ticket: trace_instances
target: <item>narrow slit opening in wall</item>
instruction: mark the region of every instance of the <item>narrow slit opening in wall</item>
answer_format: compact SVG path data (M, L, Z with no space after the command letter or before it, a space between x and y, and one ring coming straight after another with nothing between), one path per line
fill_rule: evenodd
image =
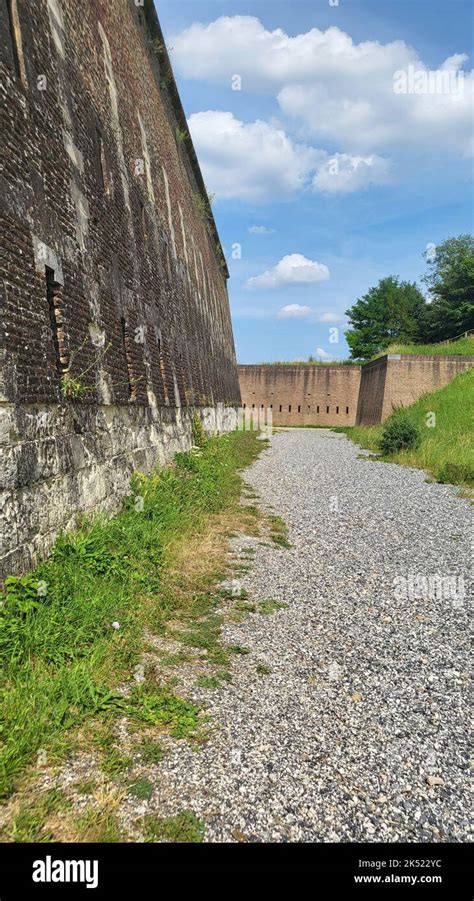
M281 414L282 410L282 405L279 405L279 411Z
M301 405L298 405L298 413L302 412L301 411Z
M292 409L291 405L289 405L288 410L289 413L291 413L291 409Z
M320 408L318 404L316 411L318 415L320 411Z
M53 340L55 363L56 369L59 375L63 374L67 368L68 362L63 349L63 355L60 351L64 344L64 333L62 327L62 317L59 302L60 285L55 281L53 269L47 266L45 267L46 289L51 331Z
M10 35L16 76L20 81L23 87L27 88L26 70L23 52L22 39L20 24L18 13L17 0L7 0L7 7Z
M129 345L129 338L127 335L127 330L125 318L121 316L121 331L122 343L126 359L127 375L127 379L129 399L134 399L135 395L134 380L132 361Z
M336 414L339 414L339 406L336 406Z
M329 414L329 406L326 406L326 413Z
M350 414L349 413L349 408L350 407L346 406L346 415Z

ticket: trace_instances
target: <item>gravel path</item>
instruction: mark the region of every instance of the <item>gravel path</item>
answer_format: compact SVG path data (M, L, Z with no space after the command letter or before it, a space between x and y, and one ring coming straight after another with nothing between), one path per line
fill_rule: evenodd
M252 613L241 623L227 624L224 641L248 647L251 653L235 658L234 681L215 690L194 689L193 695L207 705L217 725L209 743L197 753L181 742L160 765L162 778L155 802L157 809L171 813L189 807L205 820L207 841L464 841L468 839L467 782L470 768L467 731L468 653L468 603L458 582L444 581L444 597L434 597L436 586L413 582L413 589L402 580L408 576L461 576L468 591L471 544L472 508L452 487L426 483L422 472L360 458L360 451L345 436L318 430L294 430L274 435L270 447L246 473L246 480L259 495L262 506L286 519L292 548L287 550L255 541L256 555L241 582L254 599L278 599L289 606L270 615ZM237 550L250 542L233 539Z

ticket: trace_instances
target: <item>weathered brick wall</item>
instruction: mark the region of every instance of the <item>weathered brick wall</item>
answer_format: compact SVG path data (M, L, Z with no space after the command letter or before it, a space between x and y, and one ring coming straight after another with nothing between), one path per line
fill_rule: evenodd
M466 356L385 355L362 366L338 365L239 365L238 369L243 404L246 409L263 410L271 409L274 426L317 425L326 426L363 424L374 425L386 419L396 406L408 406L425 393L442 387L454 378L458 373L474 366L474 358Z
M226 285L227 271L192 144L185 131L185 121L152 0L139 7L129 0L0 0L1 99L3 140L0 173L2 233L1 278L3 317L0 395L1 435L4 462L2 503L4 547L0 572L25 569L38 554L47 552L59 527L69 524L77 510L116 507L134 465L149 467L190 443L193 408L239 404L240 397Z
M449 356L401 355L392 354L387 357L387 373L382 416L382 420L386 419L393 411L395 407L410 405L422 395L439 389L450 382L458 374L474 366L474 357L462 356Z
M242 402L246 409L271 408L274 425L319 425L326 426L355 424L360 378L360 367L348 365L264 365L238 365Z
M374 425L388 418L396 407L409 406L425 393L438 390L448 383L459 373L474 366L474 358L467 356L411 355L389 354L363 366L357 415L357 424Z
M382 421L385 393L385 388L387 369L387 355L363 365L361 373L361 378L356 420L357 424L370 425L375 425Z

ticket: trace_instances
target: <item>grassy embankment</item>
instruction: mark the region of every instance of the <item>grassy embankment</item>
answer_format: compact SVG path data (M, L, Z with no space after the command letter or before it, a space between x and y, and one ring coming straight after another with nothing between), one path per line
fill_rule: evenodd
M386 354L413 354L445 356L454 355L474 355L474 337L465 337L452 342L448 344L443 343L433 344L394 344L374 356L372 359L376 359Z
M381 459L428 470L438 482L474 486L474 369L460 374L450 383L438 391L426 394L413 404L404 409L421 433L421 442L417 448L402 451ZM343 431L356 443L377 453L383 429L382 424L373 427L359 426L338 429L334 431ZM435 420L430 416L434 412Z
M200 710L174 692L173 679L163 682L151 671L140 685L134 681L134 671L150 648L150 636L171 636L182 645L183 661L198 652L212 670L222 673L232 654L241 651L220 644L221 618L218 607L222 600L216 583L228 573L228 535L239 529L252 534L258 532L258 509L239 505L242 487L240 470L252 462L265 444L250 432L237 432L202 442L201 449L177 455L174 465L148 476L134 474L131 493L118 516L83 521L76 533L60 536L50 557L25 578L8 578L0 614L0 791L5 800L16 790L25 798L44 764L61 765L69 754L89 746L100 755L106 775L131 770L132 758L126 760L114 743L114 723L125 716L139 748L158 759L161 752L148 732L156 727L176 737L198 740L203 728ZM6 840L49 840L43 822L65 802L52 792L21 808L6 832ZM120 836L106 812L104 823L98 825L96 816L75 824L74 838L89 840L118 840ZM122 682L133 685L126 696L116 689Z

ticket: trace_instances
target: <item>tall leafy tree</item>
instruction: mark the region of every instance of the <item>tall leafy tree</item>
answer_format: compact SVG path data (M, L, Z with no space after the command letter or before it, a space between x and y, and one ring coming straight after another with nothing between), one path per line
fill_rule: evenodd
M450 238L437 246L434 254L425 253L428 265L428 272L423 279L433 300L428 306L428 314L427 321L429 341L437 341L452 338L474 328L474 238L468 234L454 238Z
M426 300L416 284L399 280L397 276L389 276L379 281L377 286L373 287L350 308L345 312L349 319L350 328L345 334L353 359L367 359L395 342L411 342L423 339L425 335Z

